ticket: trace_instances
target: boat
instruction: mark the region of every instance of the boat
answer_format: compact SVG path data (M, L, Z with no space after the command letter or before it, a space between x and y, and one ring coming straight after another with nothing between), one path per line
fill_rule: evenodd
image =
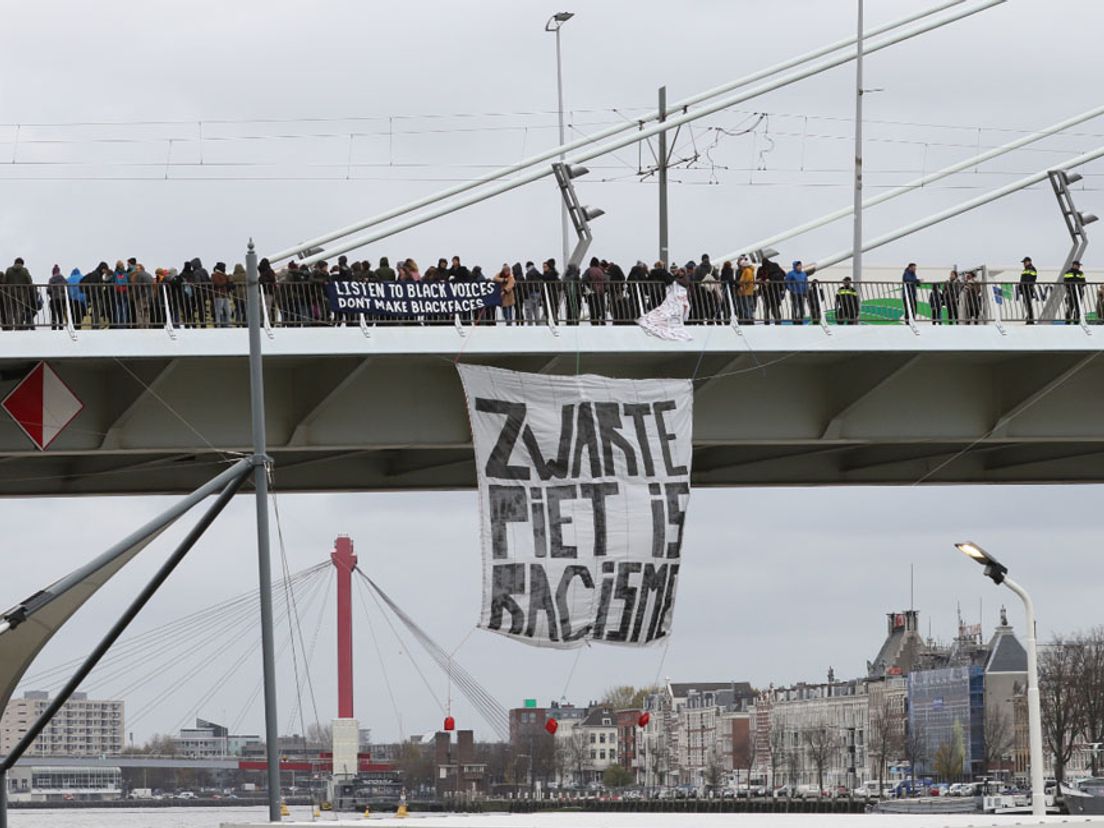
M1104 778L1097 777L1081 781L1074 787L1063 785L1062 792L1065 803L1071 815L1104 815Z

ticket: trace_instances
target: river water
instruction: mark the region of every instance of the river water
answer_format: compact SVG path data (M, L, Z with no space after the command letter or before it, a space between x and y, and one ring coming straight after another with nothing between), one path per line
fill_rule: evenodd
M267 807L244 807L117 808L105 809L81 808L47 809L10 809L9 814L9 828L216 828L223 823L252 823L268 821ZM311 809L306 806L289 808L292 821L311 821Z
M567 828L752 828L945 828L976 828L980 826L1028 826L1041 824L1028 816L995 817L982 815L922 815L751 814L609 813L542 813L526 815L493 814L458 816L434 814L412 814L408 820L395 820L392 814L375 813L368 824L355 814L342 814L345 826L370 825L380 828ZM267 809L263 807L193 808L13 810L9 812L10 828L216 828L225 823L267 823ZM309 807L292 807L286 821L309 825L312 821ZM337 828L335 815L327 812L315 822L320 828ZM1053 817L1050 825L1063 819Z

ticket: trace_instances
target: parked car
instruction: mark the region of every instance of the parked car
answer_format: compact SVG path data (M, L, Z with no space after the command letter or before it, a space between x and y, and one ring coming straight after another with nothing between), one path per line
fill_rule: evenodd
M795 796L804 799L812 799L819 798L823 793L817 785L811 784L800 784L795 790Z

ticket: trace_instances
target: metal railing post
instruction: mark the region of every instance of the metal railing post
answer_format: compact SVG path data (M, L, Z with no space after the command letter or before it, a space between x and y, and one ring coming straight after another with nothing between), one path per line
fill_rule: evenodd
M71 306L69 294L69 288L67 284L63 289L62 300L64 307L65 327L68 334L73 341L77 340L76 332L72 323L71 312Z
M160 286L162 295L165 312L165 320L164 329L173 340L177 337L173 323L173 318L170 300L167 287L163 282Z
M1001 312L1003 304L1003 292L1001 302L997 303L993 291L995 286L999 291L1000 286L991 284L989 280L989 271L988 266L983 264L980 268L983 290L986 296L985 312L986 316L985 322L991 321L1001 335L1006 335Z
M828 306L827 295L822 296L821 292L821 283L817 281L812 285L812 289L816 292L816 299L819 312L819 323L824 333L830 336L832 332L827 319L829 304Z
M740 297L737 295L738 287L738 283L725 283L724 289L730 309L729 324L738 336L744 336L741 324L741 313L742 309Z
M269 339L274 339L274 332L270 317L268 310L268 304L265 285L259 284L260 300L262 319L264 329Z
M541 292L541 299L545 314L547 325L555 337L560 335L558 323L556 320L556 315L552 311L552 305L549 296L549 285L543 282L539 287Z

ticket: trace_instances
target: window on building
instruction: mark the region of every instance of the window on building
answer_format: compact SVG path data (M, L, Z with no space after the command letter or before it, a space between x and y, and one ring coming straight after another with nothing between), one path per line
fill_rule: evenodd
M600 754L600 759L605 760L606 758L606 751L601 749Z
M599 739L600 743L605 744L606 742L606 735L607 734L603 733L599 735Z
M596 751L591 749L590 753L590 757L593 761L596 757Z
M595 745L596 741L596 734L592 733L590 735L590 743Z

